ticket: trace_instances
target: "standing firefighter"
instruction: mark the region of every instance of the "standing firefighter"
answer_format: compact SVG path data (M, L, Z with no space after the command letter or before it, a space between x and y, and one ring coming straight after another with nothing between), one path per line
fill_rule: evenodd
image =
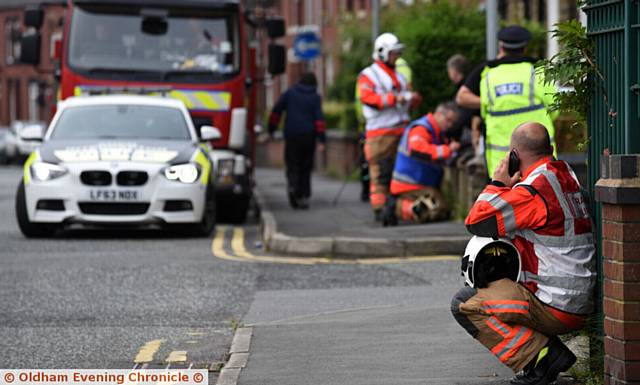
M290 205L294 208L308 209L309 205L309 199L311 195L311 174L317 140L319 144L319 151L324 152L325 134L325 124L323 115L321 98L316 90L317 82L314 73L305 73L301 77L299 82L284 93L273 107L269 121L269 131L271 135L278 127L282 113L286 111L284 134L285 142L285 157L288 194Z
M404 47L395 35L388 33L384 33L375 40L373 56L374 63L361 72L358 81L358 87L361 101L363 105L363 114L366 120L365 156L369 164L370 180L370 201L377 221L381 220L382 212L389 189L395 156L400 138L409 119L408 111L412 103L418 102L419 96L410 90L407 80L395 68L395 63L400 56Z
M548 107L553 103L556 90L553 85L545 84L543 74L534 67L535 60L525 56L526 47L532 35L527 29L517 26L504 27L498 34L499 46L498 58L484 63L474 69L458 92L456 100L459 105L468 108L479 108L486 125L485 144L485 155L489 177L508 152L510 137L514 127L525 122L537 122L546 127L553 142L555 133L553 121L556 115L549 112Z
M567 370L575 363L576 357L556 336L582 328L587 315L593 311L593 292L596 280L594 236L591 221L579 183L574 173L566 162L555 160L547 129L539 123L531 122L516 127L511 138L510 155L503 158L494 171L492 182L482 191L466 219L467 229L476 236L485 237L483 242L476 237L469 242L462 266L469 285L458 292L453 299L451 308L455 318L465 330L486 347L503 363L519 374L510 381L515 385L546 385L555 381L559 373ZM521 260L515 275L505 273L509 265L502 262L492 263L494 257L508 253L506 244L513 244ZM512 239L493 246L488 244L500 237Z
M364 146L366 138L364 129L366 124L363 112L363 106L361 101L359 84L356 82L355 93L355 102L354 104L356 117L358 122L358 133L360 134L359 143L360 155L358 161L360 168L360 179L362 184L361 199L364 202L369 201L370 187L369 165L364 153ZM408 89L412 89L411 83L412 77L412 71L407 62L401 57L396 60L395 68L406 79Z
M412 122L405 130L400 142L396 159L390 188L392 196L386 203L383 219L383 225L396 225L398 220L422 223L447 218L450 211L446 202L440 191L443 171L441 164L459 149L461 143L454 141L449 144L445 134L451 130L458 118L458 108L454 102L447 102L439 105L434 114L428 114Z

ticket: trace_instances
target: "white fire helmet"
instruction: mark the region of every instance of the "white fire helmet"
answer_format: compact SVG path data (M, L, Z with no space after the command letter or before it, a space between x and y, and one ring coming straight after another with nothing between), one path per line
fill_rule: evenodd
M393 51L402 51L405 47L394 34L390 33L383 33L377 37L374 43L374 50L372 56L374 60L380 60L386 63L389 59L389 53Z
M461 264L462 274L465 280L465 285L477 288L487 287L488 283L503 278L508 278L516 282L519 280L521 272L521 259L520 254L515 246L508 240L503 238L497 239L486 237L474 236L468 243Z

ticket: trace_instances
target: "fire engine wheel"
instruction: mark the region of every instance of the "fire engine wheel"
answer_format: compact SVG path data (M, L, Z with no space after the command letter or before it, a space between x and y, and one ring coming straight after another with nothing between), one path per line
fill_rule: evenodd
M241 224L246 221L251 199L250 195L240 195L232 197L220 198L218 201L218 221L233 224Z
M15 206L16 218L20 229L24 236L28 238L41 238L53 236L59 226L52 224L35 223L30 221L28 217L24 183L21 181L18 187L16 195Z

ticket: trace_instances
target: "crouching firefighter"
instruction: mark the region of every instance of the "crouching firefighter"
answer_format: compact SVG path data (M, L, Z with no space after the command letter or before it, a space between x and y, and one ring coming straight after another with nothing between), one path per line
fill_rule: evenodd
M553 158L553 150L546 127L538 123L524 123L516 128L511 137L509 155L499 163L493 174L493 180L478 197L465 222L469 232L482 237L507 237L512 241L471 240L463 259L463 274L474 279L467 279L467 285L454 296L451 309L454 317L465 330L486 347L503 363L518 373L510 382L516 385L545 385L555 381L559 373L566 371L575 363L576 357L556 336L580 329L593 308L593 292L596 276L594 262L595 247L591 221L579 182L568 164ZM508 264L493 257L510 253L520 255L519 272L507 274Z
M444 171L439 163L451 157L460 147L459 142L446 143L445 135L453 126L458 116L458 108L454 102L446 102L440 104L436 109L435 113L426 115L414 121L406 127L400 141L397 153L390 187L391 195L386 203L383 218L383 226L396 225L399 220L421 223L448 218L450 211L446 202L439 189Z

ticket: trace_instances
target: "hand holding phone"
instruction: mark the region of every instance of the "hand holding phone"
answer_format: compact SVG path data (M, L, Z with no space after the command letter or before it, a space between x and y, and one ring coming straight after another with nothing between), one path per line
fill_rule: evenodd
M512 177L519 171L520 165L520 159L515 149L512 149L509 154L508 169L508 173L510 177Z
M495 169L492 177L493 181L499 182L508 187L511 187L517 183L520 179L520 171L519 173L520 161L518 155L511 152L503 158Z

